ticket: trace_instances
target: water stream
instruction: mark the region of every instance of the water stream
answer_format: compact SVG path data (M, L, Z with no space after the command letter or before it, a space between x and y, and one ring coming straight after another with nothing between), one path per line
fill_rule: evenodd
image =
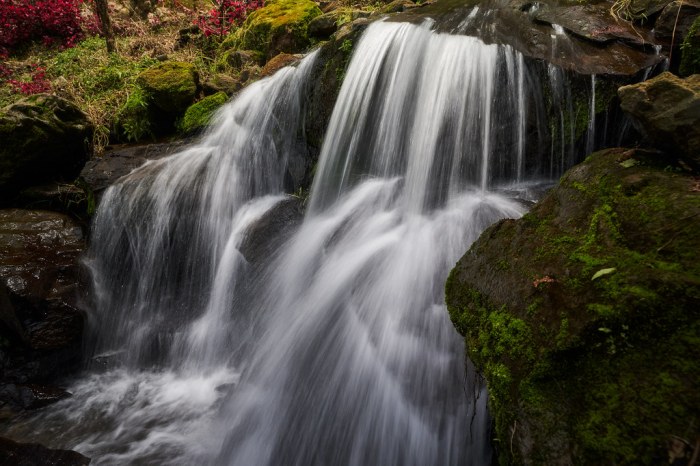
M485 228L501 218L521 216L530 187L544 174L558 175L571 160L570 131L562 129L550 162L528 161L526 122L534 98L528 84L534 81L521 55L508 47L484 44L475 38L436 34L426 27L395 23L374 23L356 47L330 121L303 222L279 237L261 238L269 245L263 258L246 257L244 242L263 231L258 226L290 199L284 195L285 166L303 141L304 102L315 54L249 87L220 111L212 128L195 146L169 158L146 164L110 188L99 205L87 259L94 282L94 310L90 317L90 368L68 388L74 395L11 427L8 435L75 449L93 458L93 464L336 465L490 465L489 424L484 386L465 370L463 342L450 323L443 299L443 284L451 267ZM564 89L555 97L561 100L561 125L570 108ZM563 87L559 74L551 70L551 79Z

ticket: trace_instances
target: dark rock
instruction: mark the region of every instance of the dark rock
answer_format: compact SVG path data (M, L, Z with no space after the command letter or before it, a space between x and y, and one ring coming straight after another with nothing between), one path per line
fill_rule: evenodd
M681 47L682 56L679 66L679 74L682 76L689 76L693 74L700 74L700 16L696 18L687 34Z
M309 36L322 39L326 39L332 35L336 31L338 27L337 23L338 19L337 15L332 13L328 13L316 17L308 24L308 32Z
M661 12L672 0L632 0L629 5L629 9L625 15L624 19L640 21L643 24L648 22L653 17Z
M80 360L84 317L79 308L83 288L81 270L77 260L85 245L82 230L76 222L67 216L53 212L15 209L0 210L0 335L2 359L0 383L17 383L42 382L57 376L62 376L76 368Z
M0 398L5 404L9 403L12 408L30 410L37 409L61 400L70 396L70 394L64 390L56 387L33 384L22 385L12 384L0 385Z
M202 87L205 95L213 95L223 91L229 98L242 89L243 83L241 79L237 79L229 75L218 73L204 83Z
M304 213L304 201L300 198L291 196L279 202L260 219L249 227L239 249L248 262L255 266L262 265L271 257L302 222Z
M388 14L402 12L416 7L416 4L409 0L395 0L381 8L381 12Z
M532 211L519 220L504 220L486 230L454 268L446 284L446 300L453 324L464 335L470 358L487 379L502 464L660 464L667 460L666 443L670 437L693 440L699 437L700 394L695 383L700 366L700 262L696 261L700 243L700 189L697 178L647 151L613 149L593 154L585 162L572 168Z
M50 449L38 444L24 443L19 443L9 439L4 438L0 438L0 464L18 466L84 466L90 463L90 459L74 451Z
M186 146L187 140L174 143L167 143L132 146L110 146L102 157L90 160L85 166L80 175L86 184L95 195L98 200L102 192L119 178L128 174L134 169L139 167L148 160L159 159L177 152Z
M656 147L684 157L696 166L700 168L700 75L693 75L683 80L670 73L666 72L650 80L637 84L621 87L619 93L622 109L634 118L638 130L647 136L650 142Z
M85 114L74 104L57 96L38 94L21 100L17 103L0 110L0 193L5 200L7 194L27 186L53 181L73 181L89 157L93 128Z
M509 45L530 58L547 61L562 68L584 74L631 76L662 61L666 57L656 52L654 41L648 41L650 31L640 26L635 29L640 33L636 34L630 25L614 18L609 13L612 2L594 2L566 7L555 1L534 2L526 0L488 0L480 1L443 0L420 8L415 8L391 17L388 21L404 21L421 23L428 18L435 20L436 31L480 37L484 42ZM561 25L566 29L565 34L557 34L552 24Z
M13 207L34 210L50 210L68 214L86 222L94 212L95 206L95 199L90 189L85 186L82 180L78 179L72 184L54 182L26 188L19 192L12 204Z
M672 40L676 46L683 42L692 24L700 14L700 1L696 0L675 0L666 6L661 13L655 24L654 30L656 38L666 44L671 44Z

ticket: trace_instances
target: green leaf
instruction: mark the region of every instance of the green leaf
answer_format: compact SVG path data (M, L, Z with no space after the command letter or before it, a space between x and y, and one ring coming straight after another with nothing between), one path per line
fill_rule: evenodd
M591 279L592 281L602 276L616 272L616 268L606 268L600 270L595 273Z
M631 158L628 159L621 162L620 161L620 165L625 168L630 168L639 164L639 161L635 159Z

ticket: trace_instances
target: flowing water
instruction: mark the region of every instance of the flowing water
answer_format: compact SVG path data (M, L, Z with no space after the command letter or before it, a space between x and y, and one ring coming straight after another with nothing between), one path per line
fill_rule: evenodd
M94 281L90 347L94 357L85 375L68 387L74 396L14 425L7 434L79 450L98 464L325 465L489 465L491 456L485 388L465 367L463 340L453 329L444 305L443 286L450 268L485 228L501 218L521 216L529 185L542 173L557 175L570 160L569 146L563 146L550 163L528 161L526 118L534 104L529 82L534 81L521 55L506 46L486 45L474 38L434 34L425 26L378 22L368 28L354 52L329 125L303 223L278 237L261 238L269 245L263 258L246 257L245 242L289 200L283 194L286 167L303 141L304 101L316 54L249 87L218 114L215 124L197 145L167 159L148 163L111 187L100 203L87 259Z

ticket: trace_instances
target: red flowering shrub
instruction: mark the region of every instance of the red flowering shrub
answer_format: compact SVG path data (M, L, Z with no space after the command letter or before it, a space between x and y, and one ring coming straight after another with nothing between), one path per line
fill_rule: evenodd
M8 79L7 83L11 84L16 91L26 95L29 95L51 91L51 84L46 78L45 69L35 64L32 64L33 70L30 81L21 81L13 79ZM11 72L9 69L5 77L11 77Z
M200 16L195 22L207 37L213 35L224 36L229 32L232 26L240 25L246 18L249 13L263 6L263 0L250 0L246 1L236 0L214 0L215 7L210 10L204 15Z
M11 50L21 44L30 41L41 40L47 45L57 43L61 45L70 47L84 36L80 11L82 0L0 0L0 55L8 55Z

